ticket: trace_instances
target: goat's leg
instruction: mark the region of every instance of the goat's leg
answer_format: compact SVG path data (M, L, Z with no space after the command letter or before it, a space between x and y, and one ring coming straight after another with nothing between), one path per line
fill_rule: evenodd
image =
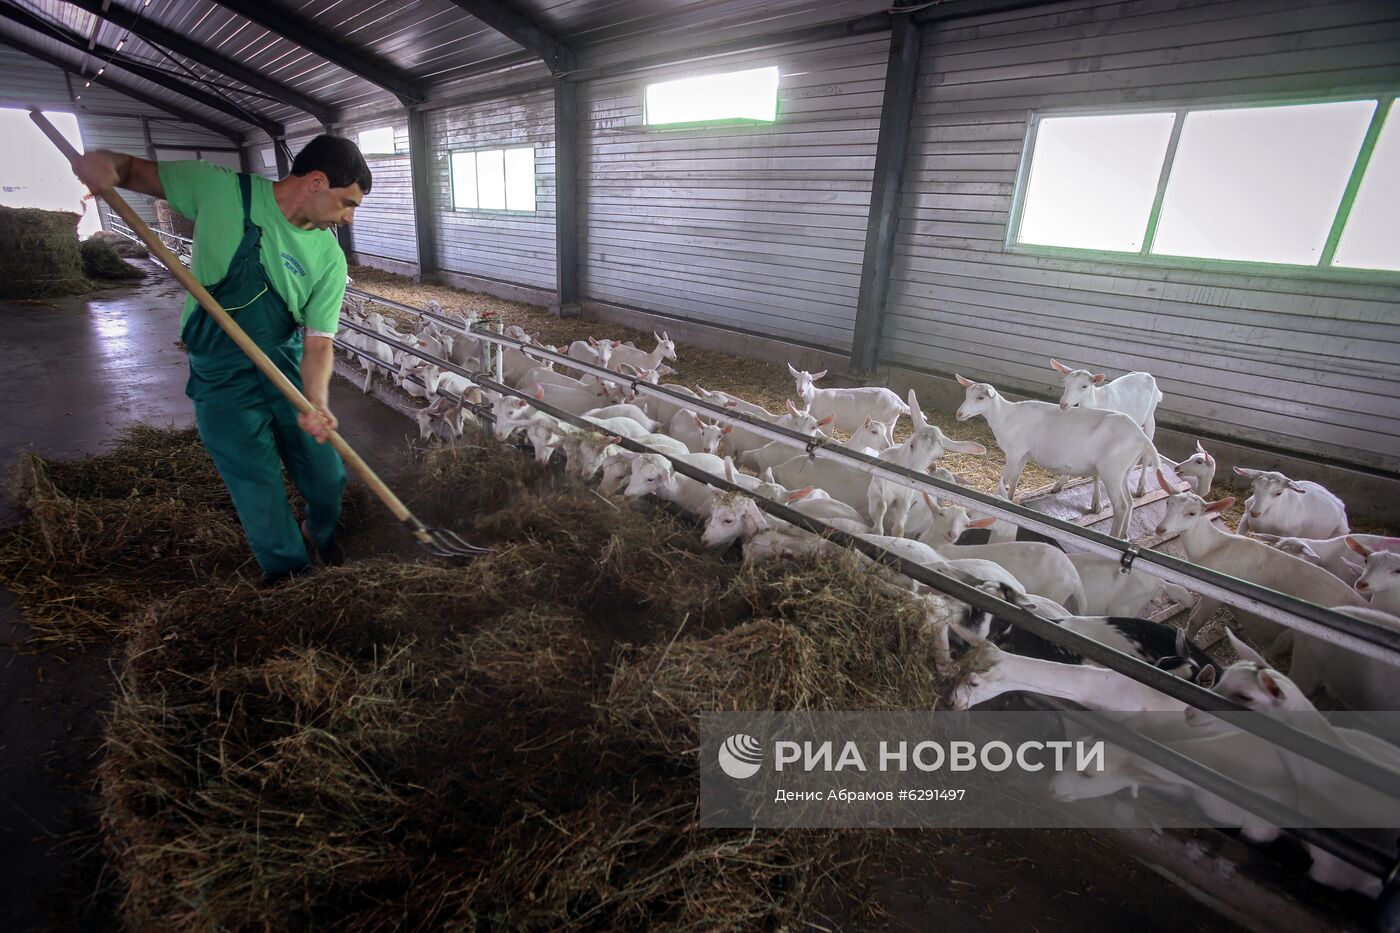
M1105 481L1110 501L1113 507L1114 517L1111 535L1127 540L1130 521L1133 509L1133 500L1130 494L1128 476L1126 471L1118 477L1116 482Z

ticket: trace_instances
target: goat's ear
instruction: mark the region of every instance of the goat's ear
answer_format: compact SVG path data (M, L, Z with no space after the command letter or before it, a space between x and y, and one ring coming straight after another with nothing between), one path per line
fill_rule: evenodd
M795 369L790 362L786 365L791 375L795 378L799 376L799 371Z
M824 427L829 426L833 421L834 423L835 415L834 413L826 418L818 422L818 427Z
M1071 372L1071 370L1055 359L1051 357L1051 368L1062 374L1067 374Z
M817 373L813 373L811 377L813 381L823 378L827 374L827 370L823 370Z
M1237 475L1253 479L1258 476L1260 472L1259 470L1245 468L1238 466L1233 467L1233 472Z
M1286 487L1291 491L1299 493L1306 493L1307 489L1297 482L1292 480L1288 480Z
M1175 495L1177 491L1168 480L1163 471L1157 468L1156 473L1160 487L1169 495Z
M987 453L986 448L979 443L967 441L957 441L949 439L945 439L943 446L950 451L961 453L977 455L983 455Z
M998 520L994 517L988 517L969 522L968 527L971 528L984 528L989 527L994 524Z
M722 434L729 434L733 429L733 425L725 425L722 429Z
M1222 512L1228 509L1235 503L1235 497L1226 497L1226 498L1205 504L1204 511L1208 513L1215 512Z
M955 376L960 385L964 387L969 387L976 384L957 373L955 373Z
M605 446L616 445L620 443L620 437L616 436L604 436L603 441L604 439Z
M705 423L698 414L694 416L695 423L702 431L705 427Z
M926 492L921 492L922 499L931 513L935 513L939 511L939 507L933 498Z
M1267 663L1261 654L1244 642L1227 626L1225 630L1229 642L1241 660L1255 663L1262 668L1267 667Z
M1205 450L1198 438L1195 443L1196 451L1201 454L1209 456Z
M667 333L668 332L663 331L662 334L662 339L666 341L669 341L670 339Z
M537 385L533 394L533 397L537 400L544 400L544 392L543 388Z
M1284 695L1284 690L1274 672L1270 669L1265 668L1258 671L1257 681L1274 699L1282 699Z
M791 399L787 399L786 404L787 410L794 416L798 415L798 411L795 406Z
M1092 381L1096 384L1102 384L1106 379L1105 374L1094 374L1092 377Z
M789 491L786 497L788 502L798 501L812 493L814 486L809 486L794 490Z
M1364 557L1369 557L1373 551L1363 543L1355 538L1349 535L1345 540L1348 547L1356 553Z
M1212 666L1208 665L1201 668L1196 675L1195 682L1200 686L1206 689L1212 689L1216 681L1216 668Z

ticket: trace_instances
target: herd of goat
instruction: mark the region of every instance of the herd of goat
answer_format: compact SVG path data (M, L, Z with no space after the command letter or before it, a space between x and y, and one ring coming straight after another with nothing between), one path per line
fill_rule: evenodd
M504 333L519 344L501 350L500 373L527 398L499 393L354 330L341 333L364 367L366 390L375 371L393 375L405 392L428 403L417 413L422 434L460 433L473 408L491 409L498 439L521 435L540 463L562 454L567 474L624 497L657 496L703 523L702 545L722 549L739 542L746 562L791 558L839 549L833 542L775 518L757 506L763 496L932 570L955 576L1062 626L1257 709L1400 710L1400 679L1391 665L1237 609L1233 616L1245 639L1226 631L1242 660L1225 669L1191 642L1218 604L1144 572L1121 573L1119 560L1090 553L1067 553L1060 543L999 518L985 517L870 473L859 462L810 457L799 445L769 440L739 420L708 417L678 400L635 391L647 382L826 442L830 431L849 436L844 445L891 465L957 482L938 461L947 453L984 454L982 444L952 439L926 420L912 389L906 399L883 387L821 388L823 375L790 368L795 399L775 413L729 393L662 382L676 358L675 343L661 332L652 350L594 337L555 348L513 326ZM1092 477L1095 512L1101 487L1113 509L1113 536L1126 537L1133 508L1132 473L1138 467L1137 496L1153 476L1169 494L1157 534L1177 536L1191 562L1392 630L1400 630L1400 539L1351 533L1344 503L1321 485L1266 471L1234 468L1252 487L1236 533L1214 519L1235 500L1208 501L1216 462L1202 446L1171 466L1190 488L1181 492L1168 480L1153 438L1160 391L1152 375L1138 371L1114 379L1049 361L1063 383L1060 402L1010 401L989 384L957 377L966 392L955 418L984 417L1007 461L996 493L1010 500L1026 464L1034 463L1061 478ZM880 567L889 585L912 591L925 606L932 663L949 668L952 638L978 653L954 701L963 709L1012 691L1037 692L1101 710L1179 712L1190 728L1157 738L1258 789L1296 800L1299 794L1335 794L1366 806L1367 791L1333 774L1264 767L1254 739L1154 689ZM1204 811L1262 841L1279 833L1255 816L1138 757L1116 752L1108 761L1113 780L1062 774L1052 791L1071 800L1145 785L1194 799ZM459 327L441 324L432 303L419 333L403 333L358 298L349 298L346 315L367 330L473 372L482 371L483 348L467 320ZM1377 897L1380 880L1311 845L1313 879ZM1324 725L1333 741L1393 768L1400 768L1400 751L1365 733ZM1161 596L1192 608L1184 630L1140 617ZM568 376L532 347L619 373L615 381L586 368ZM671 458L744 488L727 493L676 471ZM532 406L532 398L592 424L584 430ZM907 416L914 430L896 444L895 424ZM643 454L623 447L621 437L651 449ZM1393 853L1396 834L1389 833L1380 850Z

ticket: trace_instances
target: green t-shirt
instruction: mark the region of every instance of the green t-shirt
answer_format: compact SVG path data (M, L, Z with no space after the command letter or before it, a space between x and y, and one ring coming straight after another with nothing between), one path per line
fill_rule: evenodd
M345 256L332 230L300 230L288 220L277 205L271 181L255 174L252 178L251 220L262 229L261 246L262 262L271 285L284 300L297 323L316 333L335 334L346 283L347 264ZM159 161L159 177L172 210L195 221L192 272L201 285L212 286L225 276L243 234L243 211L237 173L207 161ZM181 330L198 305L192 295L187 297L181 320Z

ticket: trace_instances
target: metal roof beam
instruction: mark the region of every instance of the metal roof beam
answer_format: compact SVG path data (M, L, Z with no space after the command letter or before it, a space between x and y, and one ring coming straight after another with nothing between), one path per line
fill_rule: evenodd
M453 0L456 6L541 58L553 75L560 75L572 69L574 62L573 50L570 46L505 0Z
M204 128L237 143L241 140L241 133L233 129L150 96L115 79L104 75L91 80L127 97ZM0 42L76 77L82 77L79 67L10 35L0 33Z
M339 115L338 109L315 99L165 27L107 0L65 0L70 4L124 29L150 43L186 57L231 78L270 95L313 116L322 123L335 123Z
M260 128L275 138L284 135L283 125L240 107L224 99L178 80L161 69L132 59L100 44L92 53L88 52L85 41L82 37L8 3L0 3L0 15L77 50L85 55L91 54L115 66L203 105Z
M313 22L285 11L263 0L214 0L221 6L305 48L320 57L392 93L407 107L426 99L426 93L422 85L408 73L381 58L349 48L342 38L324 30Z

